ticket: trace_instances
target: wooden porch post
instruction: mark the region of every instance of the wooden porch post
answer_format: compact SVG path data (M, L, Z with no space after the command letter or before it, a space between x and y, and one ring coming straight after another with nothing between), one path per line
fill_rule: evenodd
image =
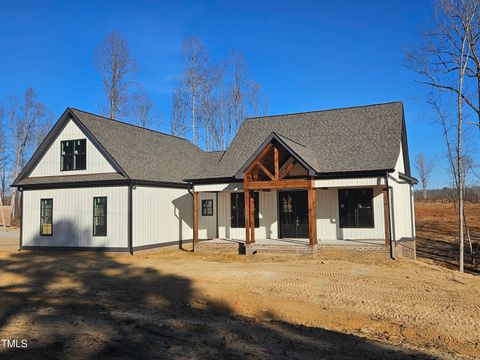
M250 238L249 219L250 215L249 207L250 203L249 196L249 190L245 186L244 191L244 195L245 199L244 203L244 207L245 227L245 238L246 244L250 244Z
M316 190L312 183L308 190L308 212L309 234L309 245L317 244L317 235L316 212Z
M249 217L249 224L251 233L250 238L250 242L253 243L255 242L255 219L254 215L255 207L255 203L254 201L255 199L252 195L250 198L250 205L249 212L250 210Z
M390 213L389 208L390 210L389 199L389 192L388 187L384 187L383 189L384 209L384 216L385 236L385 245L389 245L390 241Z
M194 243L198 242L198 192L194 192L193 195L194 207L193 212L194 210L194 217L193 219L194 223L193 234L193 239Z

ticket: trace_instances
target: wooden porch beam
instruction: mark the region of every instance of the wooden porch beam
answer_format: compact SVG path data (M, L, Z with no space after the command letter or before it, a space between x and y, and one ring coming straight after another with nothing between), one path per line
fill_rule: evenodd
M254 201L255 199L252 195L250 198L249 220L250 232L251 232L250 237L250 243L255 243L255 222L254 211L255 206Z
M249 190L245 188L244 195L244 211L245 231L245 238L246 244L250 244L250 237L249 220L250 216L249 215L249 207L250 203L249 196ZM247 182L245 180L244 184L246 185Z
M309 234L309 245L313 245L317 244L317 235L316 212L316 189L312 187L311 186L308 190L308 212Z
M274 148L274 179L271 180L279 180L280 173L279 172L279 153L277 145L275 145Z
M257 165L265 174L266 175L272 180L275 180L274 176L271 173L261 162L257 162Z
M279 176L278 180L281 180L287 176L293 167L296 163L296 160L292 157L290 157L282 166L280 170L279 171Z
M262 181L244 182L244 186L245 190L248 189L254 190L277 189L306 188L310 188L312 184L311 180L299 179L301 180L282 180Z
M271 144L270 142L260 153L257 157L247 168L244 173L245 174L243 175L248 174L254 169L258 162L260 162L267 153L273 146L272 142Z
M194 220L193 239L194 243L198 242L199 238L198 240L198 192L194 192L193 195L194 206L193 207L194 217L193 222Z

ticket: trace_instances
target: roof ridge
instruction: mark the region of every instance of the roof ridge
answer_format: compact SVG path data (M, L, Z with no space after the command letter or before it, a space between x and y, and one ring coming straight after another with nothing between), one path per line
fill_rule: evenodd
M186 141L203 151L203 150L194 144L189 140L185 138L171 134L156 130L144 127L124 121L107 117L102 115L97 114L87 111L72 107L69 107L70 109L101 118L129 126L137 128L143 130L149 131L154 133L171 137Z
M288 137L278 133L274 132L276 135L281 137L305 148L308 148L308 146L299 142Z
M266 118L275 117L279 117L295 115L315 113L334 111L341 110L359 108L379 106L400 103L398 104L403 104L403 102L401 101L392 101L388 102L380 103L361 105L353 106L349 106L330 109L316 110L315 110L299 112L295 112L283 114L266 115L260 116L248 117L244 119L244 122L248 120L252 120Z

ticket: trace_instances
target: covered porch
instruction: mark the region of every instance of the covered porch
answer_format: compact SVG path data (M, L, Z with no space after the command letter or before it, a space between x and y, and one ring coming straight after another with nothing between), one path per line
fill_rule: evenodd
M246 248L273 247L295 251L301 248L315 248L319 246L384 247L389 244L389 203L385 178L380 177L332 180L320 180L314 176L314 172L304 158L308 158L308 151L297 144L273 133L259 148L238 172L234 182L223 184L195 185L193 194L194 200L194 241L200 248L208 245L221 248L221 245L242 246ZM375 203L375 227L361 231L340 227L338 216L338 188L344 186L371 187ZM302 158L297 154L304 152ZM203 224L199 230L199 222Z

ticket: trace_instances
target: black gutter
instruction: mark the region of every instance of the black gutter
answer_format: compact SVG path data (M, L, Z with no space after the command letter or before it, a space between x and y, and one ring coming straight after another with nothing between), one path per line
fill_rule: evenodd
M133 223L132 204L132 193L133 185L129 185L128 188L128 246L130 254L133 255L134 250L133 249L132 227Z
M418 180L417 179L407 175L400 172L399 173L399 178L408 182L412 185L414 185L418 184Z
M189 184L169 182L151 181L140 180L121 179L117 180L97 180L83 181L69 182L49 183L27 184L24 185L20 184L12 184L11 187L14 187L28 189L54 189L67 188L90 187L120 186L124 186L132 184L142 186L158 187L173 188L180 188L187 189Z

